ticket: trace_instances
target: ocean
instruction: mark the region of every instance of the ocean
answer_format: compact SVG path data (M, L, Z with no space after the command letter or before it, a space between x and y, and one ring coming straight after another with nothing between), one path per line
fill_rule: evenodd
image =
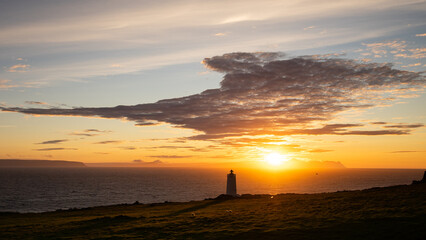
M181 202L215 197L226 192L226 175L230 169L157 168L93 168L0 168L0 212L37 212L54 211L59 209L80 208L138 202L142 203ZM414 180L421 180L424 170L418 169L347 169L325 170L287 170L277 171L234 169L237 177L237 193L242 194L313 193L363 189L375 187L409 184Z

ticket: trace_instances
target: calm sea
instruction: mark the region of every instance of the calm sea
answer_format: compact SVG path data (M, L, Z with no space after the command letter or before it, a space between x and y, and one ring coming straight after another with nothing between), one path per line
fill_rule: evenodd
M225 192L226 184L226 175L229 169L199 169L177 168L49 168L43 169L5 168L0 170L0 211L35 212L53 211L59 209L78 208L136 202L147 203L170 201L174 202L179 201L202 200L206 198L213 198ZM390 169L359 169L284 171L254 171L234 169L237 176L237 190L239 194L313 193L363 189L374 187L409 184L414 180L418 180L422 178L424 170Z

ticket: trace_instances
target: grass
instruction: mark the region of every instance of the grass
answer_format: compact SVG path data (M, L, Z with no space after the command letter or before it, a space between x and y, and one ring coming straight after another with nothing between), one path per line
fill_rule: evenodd
M232 239L390 239L426 239L426 183L417 185L376 188L360 191L350 191L316 194L296 194L264 195L245 195L237 199L222 199L177 203L120 205L41 213L0 213L0 239Z

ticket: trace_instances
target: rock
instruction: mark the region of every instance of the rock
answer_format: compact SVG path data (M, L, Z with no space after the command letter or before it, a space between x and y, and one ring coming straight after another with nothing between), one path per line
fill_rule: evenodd
M426 172L425 170L422 180L418 181L415 180L411 183L414 184L425 184L426 182Z

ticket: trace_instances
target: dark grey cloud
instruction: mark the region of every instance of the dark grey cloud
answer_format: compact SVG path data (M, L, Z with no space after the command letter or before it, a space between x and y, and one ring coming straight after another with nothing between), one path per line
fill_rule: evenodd
M337 128L325 123L335 118L337 114L347 110L368 108L388 103L399 95L425 88L426 81L422 73L397 70L388 64L362 63L346 59L308 56L285 59L282 53L231 53L204 59L203 63L210 69L224 74L220 88L206 90L201 93L180 98L166 99L153 103L128 106L105 107L53 108L47 109L35 108L1 107L2 111L7 111L38 115L74 116L112 118L135 121L138 126L150 125L162 122L185 128L197 130L203 133L192 138L202 140L247 135L260 135L266 133L274 135L303 134L371 135L409 134L410 130L406 128L395 130L372 130L366 131L357 129L345 131L344 125ZM308 127L321 122L325 124L322 128L314 129ZM345 127L363 127L359 124L351 124ZM391 93L393 97L385 96Z
M43 148L41 149L33 149L36 151L51 151L66 150L79 150L75 148Z
M38 143L35 144L56 144L68 141L68 139L61 139L57 140L51 140Z

